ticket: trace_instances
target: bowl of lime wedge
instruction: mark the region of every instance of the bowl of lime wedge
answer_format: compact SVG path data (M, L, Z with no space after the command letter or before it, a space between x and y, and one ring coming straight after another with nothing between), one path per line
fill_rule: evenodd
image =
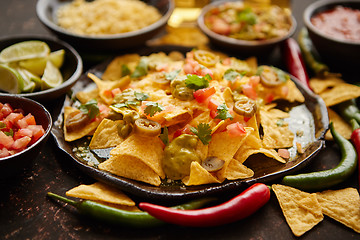
M62 41L48 37L38 36L16 36L14 37L8 37L0 39L0 95L17 95L39 101L44 101L53 100L60 97L69 91L82 74L83 68L83 63L81 58L77 51L70 45Z

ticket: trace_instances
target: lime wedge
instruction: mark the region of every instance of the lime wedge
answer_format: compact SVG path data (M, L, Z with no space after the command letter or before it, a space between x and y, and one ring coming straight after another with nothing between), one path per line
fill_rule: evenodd
M59 50L58 50L50 53L49 58L56 67L59 68L61 67L64 61L65 54L65 50L63 49Z
M3 64L0 64L0 89L7 92L11 93L16 94L21 92L23 88L23 81L24 81L21 75L14 69L10 67Z
M32 73L26 69L20 67L16 69L23 78L23 87L22 92L26 92L29 93L34 92L36 88L41 86L41 79L37 76Z
M32 58L34 59L30 59L19 61L19 66L26 69L34 74L41 76L43 75L46 64L47 58Z
M4 49L0 52L0 62L5 63L35 58L43 58L47 57L50 53L50 49L48 45L44 42L42 41L32 40L30 41L26 41L14 44Z
M59 69L49 60L46 62L46 66L44 72L44 73L41 79L42 80L41 89L43 90L51 88L58 86L63 82L63 78L61 73Z

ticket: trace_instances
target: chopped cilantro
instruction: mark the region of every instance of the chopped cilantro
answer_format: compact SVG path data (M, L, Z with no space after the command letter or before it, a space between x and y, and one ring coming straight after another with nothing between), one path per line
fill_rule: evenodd
M3 132L5 135L13 137L14 135L13 129L10 128L8 132L7 131L3 131Z
M233 117L228 111L228 109L226 105L224 104L222 104L217 107L217 114L215 118L217 118L223 120L228 119L228 118L232 120L233 118Z
M136 67L134 71L131 75L131 78L138 78L144 76L148 73L148 59L146 58L141 58L138 65Z
M163 129L163 130L159 137L165 145L168 145L169 143L168 132L168 128L165 126Z
M79 109L84 113L88 115L90 119L93 119L100 114L99 107L98 109L98 104L97 100L93 99L84 104L80 105Z
M147 102L146 105L146 107L144 111L145 114L150 115L150 117L154 116L157 112L160 112L166 109L160 104L156 102Z
M130 75L131 72L129 68L126 64L123 64L121 67L121 77L123 77L127 75Z
M250 25L252 25L256 24L257 20L256 14L250 9L252 8L247 8L242 11L238 13L237 17L237 21L240 22L244 22Z
M7 126L4 122L0 122L0 129L6 128Z
M205 145L209 144L209 143L211 140L211 129L209 124L203 123L199 123L201 124L198 124L197 128L191 127L191 132L198 136L198 137L202 142Z
M177 70L175 70L168 73L165 73L165 79L170 81L174 80L176 76L180 73L181 70L179 69Z
M207 88L209 85L209 80L211 80L212 79L210 75L209 74L205 75L207 76L201 77L197 75L192 74L188 74L186 79L185 82L186 86L191 89L198 90L198 89Z
M139 92L134 91L136 92L134 92L135 98L139 101L144 101L149 98L149 95L145 93Z

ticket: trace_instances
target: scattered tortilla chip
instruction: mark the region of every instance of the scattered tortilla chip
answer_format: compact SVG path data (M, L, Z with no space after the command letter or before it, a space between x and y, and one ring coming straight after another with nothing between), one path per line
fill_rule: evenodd
M334 126L334 127L338 133L340 133L344 138L349 139L351 138L352 131L352 127L340 116L334 111L332 109L328 108L328 113L330 122L333 122ZM333 138L330 131L326 131L328 132L325 135L325 139L328 140L333 140Z
M107 160L98 165L98 168L101 170L107 171L118 176L125 177L131 179L148 183L155 186L159 186L161 184L161 180L158 174L153 171L150 167L136 157L121 155L112 156Z
M93 136L89 145L90 150L91 149L100 149L114 147L120 144L120 143L125 140L118 134L117 126L123 121L121 120L117 120L115 121L104 118L101 122L97 128Z
M122 156L127 157L127 156L135 158L142 162L150 168L162 178L166 177L165 176L161 164L163 153L163 147L161 140L157 136L153 137L137 134L132 134L125 139L120 145L111 150L110 154L113 156Z
M317 201L316 194L312 194L304 192L294 188L277 184L273 184L272 188L275 193L286 220L288 224L295 236L300 236L311 229L316 225L323 220L323 216L319 202Z
M67 130L64 124L64 131L65 141L67 141L69 142L77 140L85 136L89 135L93 133L97 127L99 125L100 121L93 121L88 124L76 130L69 132ZM69 115L69 114L75 111L80 111L77 109L69 106L65 106L64 109L64 122L65 124Z
M322 208L322 212L326 215L332 218L350 228L359 233L360 233L360 198L357 189L353 188L346 188L339 190L328 190L318 193L317 194L317 198Z
M191 164L190 171L190 175L182 179L183 183L188 186L193 185L198 185L214 183L220 183L220 181L209 172L201 166L198 162L194 161Z
M237 160L236 159L232 159L228 165L224 173L223 177L224 177L229 180L245 179L246 178L252 177L254 174L253 170L252 170L241 163Z
M317 89L317 93L324 101L327 107L333 106L342 102L360 97L360 87L353 84L349 84L338 78L331 77L333 78L321 79L313 79L310 81L310 85L313 89ZM325 86L320 87L321 83Z
M81 91L77 93L76 94L76 98L83 104L84 104L93 99L97 99L99 103L99 100L100 98L98 89L97 88L89 91Z
M132 200L120 190L100 182L95 183L90 185L80 185L67 191L66 194L68 196L73 197L90 200L98 201L115 204L130 206L135 206L135 202Z
M123 77L123 71L122 73L123 67L123 65L127 66L132 72L134 70L136 66L140 59L140 55L136 54L127 54L125 55L119 56L113 59L107 67L102 76L104 80L114 81L119 79Z
M289 128L289 124L284 119L289 117L289 114L278 109L271 109L267 111L260 109L260 122L263 128L264 135L263 138L263 146L266 148L287 148L293 146L294 134Z
M305 99L303 95L299 89L297 88L296 84L292 81L288 81L287 80L286 85L288 89L288 93L286 97L284 99L290 102L297 102L301 103L305 101Z

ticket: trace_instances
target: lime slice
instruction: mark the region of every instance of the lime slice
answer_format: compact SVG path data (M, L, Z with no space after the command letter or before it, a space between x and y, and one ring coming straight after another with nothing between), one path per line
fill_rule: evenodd
M59 50L58 50L50 53L49 58L56 67L59 68L61 67L64 61L65 54L65 50L63 49Z
M22 92L25 92L30 93L35 91L37 87L40 87L41 81L41 79L40 78L29 71L23 68L18 68L16 69L23 78L23 87Z
M38 58L43 58L47 57L50 53L50 49L48 45L44 42L42 41L32 40L30 41L26 41L14 44L4 49L0 52L0 62L4 63L23 60L27 59Z
M21 92L23 88L23 81L24 81L21 75L14 69L8 66L1 64L0 65L0 89L7 92L11 93L16 94Z
M51 88L58 86L63 82L63 78L61 73L59 69L49 60L46 62L46 66L44 72L44 73L41 79L42 80L41 89L43 90Z
M19 61L19 66L26 69L34 74L39 75L37 76L42 76L44 72L47 60L47 58L32 58L34 59L30 59Z

